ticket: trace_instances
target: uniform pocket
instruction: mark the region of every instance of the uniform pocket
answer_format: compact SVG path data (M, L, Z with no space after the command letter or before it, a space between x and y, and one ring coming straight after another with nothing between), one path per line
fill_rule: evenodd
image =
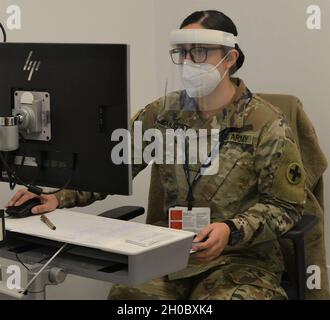
M236 163L240 159L241 155L237 153L228 154L230 150L222 150L218 159L219 163L219 168L217 174L208 176L204 178L203 191L205 197L209 202L213 198L217 191L220 187L229 174Z
M287 298L286 294L284 290L281 286L275 275L261 269L258 269L250 267L252 268L237 269L234 271L228 273L228 277L230 278L232 282L238 285L243 286L247 296L251 296L253 298L254 294L259 292L257 288L261 288L269 290L273 292L273 297L283 298Z
M256 175L254 169L254 162L253 157L249 152L244 152L240 146L229 144L221 153L219 159L219 170L217 174L209 178L205 186L204 194L208 201L216 202L217 206L224 207L233 202L237 201L246 195L252 186L256 184Z

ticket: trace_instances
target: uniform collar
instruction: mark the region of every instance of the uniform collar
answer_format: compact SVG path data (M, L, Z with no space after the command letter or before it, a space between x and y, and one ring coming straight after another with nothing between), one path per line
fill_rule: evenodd
M244 84L243 80L237 78L233 78L232 81L236 87L236 91L230 103L223 108L216 116L217 121L221 124L221 129L230 128L228 127L237 128L244 128L245 114L246 109L252 98L252 94L248 88Z

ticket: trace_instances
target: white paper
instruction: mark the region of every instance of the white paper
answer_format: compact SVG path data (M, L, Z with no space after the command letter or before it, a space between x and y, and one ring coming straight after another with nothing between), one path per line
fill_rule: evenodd
M56 210L53 212L46 214L47 218L56 226L56 230L52 230L44 223L40 219L40 215L20 219L16 219L8 217L5 219L6 229L10 231L39 237L47 239L100 249L105 251L116 252L122 254L135 254L169 243L194 236L187 232L133 222L123 221L101 217L89 214L75 212L67 210ZM140 245L132 244L125 240L135 240L140 241ZM153 241L147 241L151 234ZM138 238L142 235L146 238Z

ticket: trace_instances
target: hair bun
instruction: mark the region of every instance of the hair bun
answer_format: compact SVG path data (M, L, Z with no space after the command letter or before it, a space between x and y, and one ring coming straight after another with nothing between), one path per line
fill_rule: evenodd
M245 60L245 56L241 49L240 48L238 44L237 45L236 43L235 48L239 53L239 56L236 63L237 67L236 70L239 70L242 66L243 65Z

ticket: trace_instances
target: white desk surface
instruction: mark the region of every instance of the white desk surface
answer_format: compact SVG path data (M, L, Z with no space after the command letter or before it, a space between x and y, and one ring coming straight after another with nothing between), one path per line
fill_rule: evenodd
M99 249L104 251L127 255L136 255L166 245L173 243L179 240L188 239L193 237L193 233L185 231L177 230L138 223L106 218L84 213L80 213L62 209L45 214L56 227L56 230L52 230L44 223L40 219L40 215L32 216L27 218L17 219L6 217L5 224L6 230L51 240Z

